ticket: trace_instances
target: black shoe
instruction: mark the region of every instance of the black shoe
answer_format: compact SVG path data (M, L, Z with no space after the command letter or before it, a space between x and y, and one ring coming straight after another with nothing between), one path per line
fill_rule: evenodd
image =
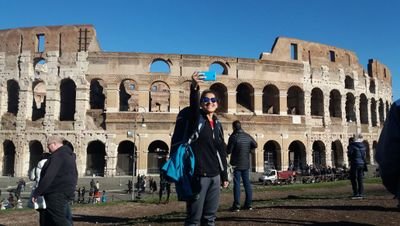
M236 207L231 207L230 210L232 212L239 212L240 210L240 208Z
M250 210L250 211L254 209L250 206L246 206L242 208L245 210Z

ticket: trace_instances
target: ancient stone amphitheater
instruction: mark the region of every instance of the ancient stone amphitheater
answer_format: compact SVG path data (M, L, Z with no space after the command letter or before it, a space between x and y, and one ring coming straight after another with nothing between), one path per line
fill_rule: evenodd
M22 28L0 30L0 109L1 121L0 140L2 144L0 152L0 176L24 176L38 161L42 152L46 150L46 137L52 134L60 134L66 138L66 143L72 147L77 156L79 176L95 175L106 177L143 174L150 175L157 174L164 155L168 153L177 113L188 104L188 96L191 74L197 70L213 70L217 72L217 81L200 85L202 90L209 88L217 92L220 101L219 116L224 125L226 140L232 131L231 122L237 119L242 121L243 126L258 142L259 146L252 158L251 168L253 172L261 172L270 167L304 169L308 164L320 167L342 167L348 164L346 153L349 138L358 132L362 133L368 148L368 162L374 164L373 156L378 137L392 100L391 75L388 67L375 60L369 60L366 70L359 63L356 54L348 50L322 44L284 37L277 38L270 52L263 52L258 59L181 54L156 54L102 51L96 37L96 31L92 25L75 25Z

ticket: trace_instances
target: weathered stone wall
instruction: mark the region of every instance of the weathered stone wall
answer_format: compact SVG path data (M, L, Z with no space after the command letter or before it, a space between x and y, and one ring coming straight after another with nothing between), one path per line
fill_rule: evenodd
M369 147L370 163L374 164L372 156L383 123L378 119L376 124L372 123L371 115L380 113L384 118L391 102L391 74L386 66L375 60L370 60L368 70L364 70L353 52L336 47L289 38L277 38L270 53L262 53L258 59L172 54L121 53L101 51L97 42L95 29L89 25L41 27L0 30L0 111L1 119L0 142L12 141L15 146L15 176L25 176L29 168L31 156L30 142L39 141L45 149L45 138L51 134L61 134L71 143L77 156L79 176L87 175L89 146L96 141L105 144L104 162L104 175L109 176L118 176L119 146L127 140L137 146L137 173L144 174L149 173L149 165L153 164L150 156L155 147L168 149L174 126L176 114L187 105L188 85L193 71L208 70L211 64L218 64L224 69L215 82L201 84L201 89L218 88L225 96L219 106L226 104L226 111L219 114L225 130L226 141L231 133L231 122L237 119L241 120L245 130L254 136L259 145L252 162L252 169L259 172L264 170L264 155L270 144L274 143L279 167L284 170L289 166L290 150L298 150L307 164L313 164L313 150L318 148L324 152L325 166L339 165L347 164L346 148L350 137L355 133L362 132ZM74 120L60 121L61 94L60 85L66 79L72 80L76 87L75 111ZM90 109L90 83L95 79L101 81L105 98L105 109ZM14 116L8 112L10 90L6 90L11 79L19 84L18 114ZM275 99L279 111L275 114L263 110L265 90L269 85L278 89ZM293 103L290 99L289 90L296 86L305 98L296 107L304 108L304 113L294 116L288 107ZM42 97L45 90L45 115L43 119L32 121L32 105L35 98ZM332 90L340 93L341 116L337 117L330 116ZM127 80L131 81L122 86L133 98L129 100L132 107L125 111L120 110L121 83ZM249 90L250 109L236 102L242 85ZM347 96L354 96L355 122L347 119ZM151 72L150 67L156 61L163 61L169 68L169 73ZM0 147L0 175L5 169L5 146ZM322 115L312 115L316 97L319 101L317 105L323 107ZM45 37L44 50L38 53L38 35ZM354 89L345 88L345 77L354 80ZM360 96L365 96L368 101L367 108L360 108ZM361 123L359 114L367 114L368 124ZM293 43L296 47L297 60L291 58ZM162 87L166 92L154 93L153 86ZM34 92L34 86L41 81L41 92ZM323 94L319 99L312 94L317 89ZM147 127L140 126L142 118ZM379 109L381 101L384 105L384 110ZM375 84L374 89L370 89L371 81ZM130 84L134 86L134 91L129 91ZM156 103L162 106L155 111ZM374 106L370 104L374 101L379 102ZM133 130L133 136L126 135ZM38 66L40 59L45 62Z

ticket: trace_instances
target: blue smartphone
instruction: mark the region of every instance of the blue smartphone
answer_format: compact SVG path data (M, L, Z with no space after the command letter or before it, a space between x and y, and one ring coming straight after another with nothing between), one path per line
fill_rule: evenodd
M214 71L201 71L200 73L199 71L200 78L205 81L215 81L216 79L216 72Z

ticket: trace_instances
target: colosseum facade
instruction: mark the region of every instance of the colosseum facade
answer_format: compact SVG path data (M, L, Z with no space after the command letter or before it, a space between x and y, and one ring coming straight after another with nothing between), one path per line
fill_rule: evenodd
M150 175L158 173L161 159L169 150L177 113L188 104L190 77L195 70L215 70L218 78L215 82L201 84L201 90L209 88L217 92L220 103L218 114L224 126L226 140L232 132L231 122L238 119L260 145L252 157L251 168L253 172L261 172L269 166L284 170L290 166L301 169L307 165L341 167L347 165L346 149L350 137L361 131L368 147L368 162L374 164L373 156L378 137L392 100L391 75L388 68L376 60L369 60L367 70L363 68L354 52L332 46L284 37L277 37L270 52L263 52L258 59L181 54L157 54L102 51L96 37L95 28L91 25L72 25L8 29L0 31L0 76L1 80L0 101L1 127L0 176L26 176L29 169L35 166L46 147L46 137L52 134L60 134L66 138L66 144L71 146L76 154L79 176L97 175L107 177L143 174Z

